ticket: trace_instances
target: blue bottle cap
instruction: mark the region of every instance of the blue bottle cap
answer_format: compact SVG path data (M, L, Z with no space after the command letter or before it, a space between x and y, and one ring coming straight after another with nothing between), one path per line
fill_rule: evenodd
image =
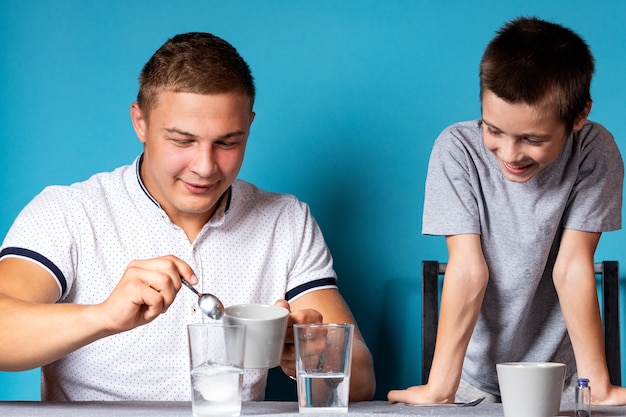
M578 378L578 385L582 387L587 387L589 383L589 379L585 378Z

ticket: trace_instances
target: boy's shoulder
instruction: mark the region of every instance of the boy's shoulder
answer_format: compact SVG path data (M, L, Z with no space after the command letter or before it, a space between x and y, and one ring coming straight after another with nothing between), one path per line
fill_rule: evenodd
M591 136L597 137L597 136L609 138L614 138L610 132L606 127L599 123L591 120L587 120L579 132L579 135L584 137Z
M480 134L481 130L481 121L477 119L473 120L460 121L452 124L448 126L443 130L442 135L445 133L464 132L462 133L473 135Z
M436 139L433 148L433 152L443 157L443 155L457 155L458 158L462 155L468 155L472 158L482 158L483 152L482 128L481 130L480 120L472 120L470 121L464 121L455 123L445 128Z
M480 120L471 120L465 121L457 122L448 126L441 132L436 141L437 142L447 142L448 144L471 143L482 142L482 132Z

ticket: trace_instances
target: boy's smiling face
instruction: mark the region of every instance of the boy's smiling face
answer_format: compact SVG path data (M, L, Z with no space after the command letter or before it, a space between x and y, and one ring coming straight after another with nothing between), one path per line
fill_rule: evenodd
M482 101L482 116L483 138L485 146L493 153L505 178L513 182L523 183L528 181L557 159L568 135L564 124L555 114L551 114L536 106L532 106L525 103L510 103L500 98L487 89L483 94ZM574 125L574 130L579 130L583 125L586 118L582 118Z

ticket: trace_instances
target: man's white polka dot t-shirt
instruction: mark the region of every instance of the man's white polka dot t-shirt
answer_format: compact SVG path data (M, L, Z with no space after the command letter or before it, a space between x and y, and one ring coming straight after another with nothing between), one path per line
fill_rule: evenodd
M281 298L291 300L309 291L325 288L337 288L331 257L320 230L307 205L290 195L265 192L246 182L238 180L233 184L214 215L192 243L182 229L175 225L145 189L138 174L141 157L134 164L121 167L112 172L96 174L86 181L68 186L48 186L26 206L15 221L3 243L0 256L20 257L38 263L49 270L59 286L59 303L94 304L104 301L115 287L131 260L152 258L173 254L188 263L199 278L198 291L215 293L226 306L241 303L272 303ZM43 368L42 400L154 400L187 401L191 399L186 324L205 320L197 307L197 296L183 287L167 312L148 324L92 343ZM244 378L244 400L263 400L267 370L246 370Z

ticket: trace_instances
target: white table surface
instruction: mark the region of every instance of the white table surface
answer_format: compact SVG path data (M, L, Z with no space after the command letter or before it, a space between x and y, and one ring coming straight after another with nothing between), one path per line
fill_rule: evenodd
M53 402L9 401L0 403L0 417L36 417L40 416L61 417L88 417L92 416L121 417L142 417L146 416L179 417L188 417L192 415L190 402L149 402L133 401L111 402ZM404 416L408 415L419 416L451 417L460 416L503 416L502 404L482 404L472 407L438 406L425 406L419 407L400 404L390 404L384 401L369 401L350 404L348 414L365 417L382 415L389 416ZM293 402L284 402L268 401L266 402L245 402L242 409L242 415L299 417L297 404ZM626 416L626 406L622 407L593 407L592 412L592 417L607 416ZM573 405L562 404L559 416L574 416ZM329 414L310 414L306 417L323 417Z

